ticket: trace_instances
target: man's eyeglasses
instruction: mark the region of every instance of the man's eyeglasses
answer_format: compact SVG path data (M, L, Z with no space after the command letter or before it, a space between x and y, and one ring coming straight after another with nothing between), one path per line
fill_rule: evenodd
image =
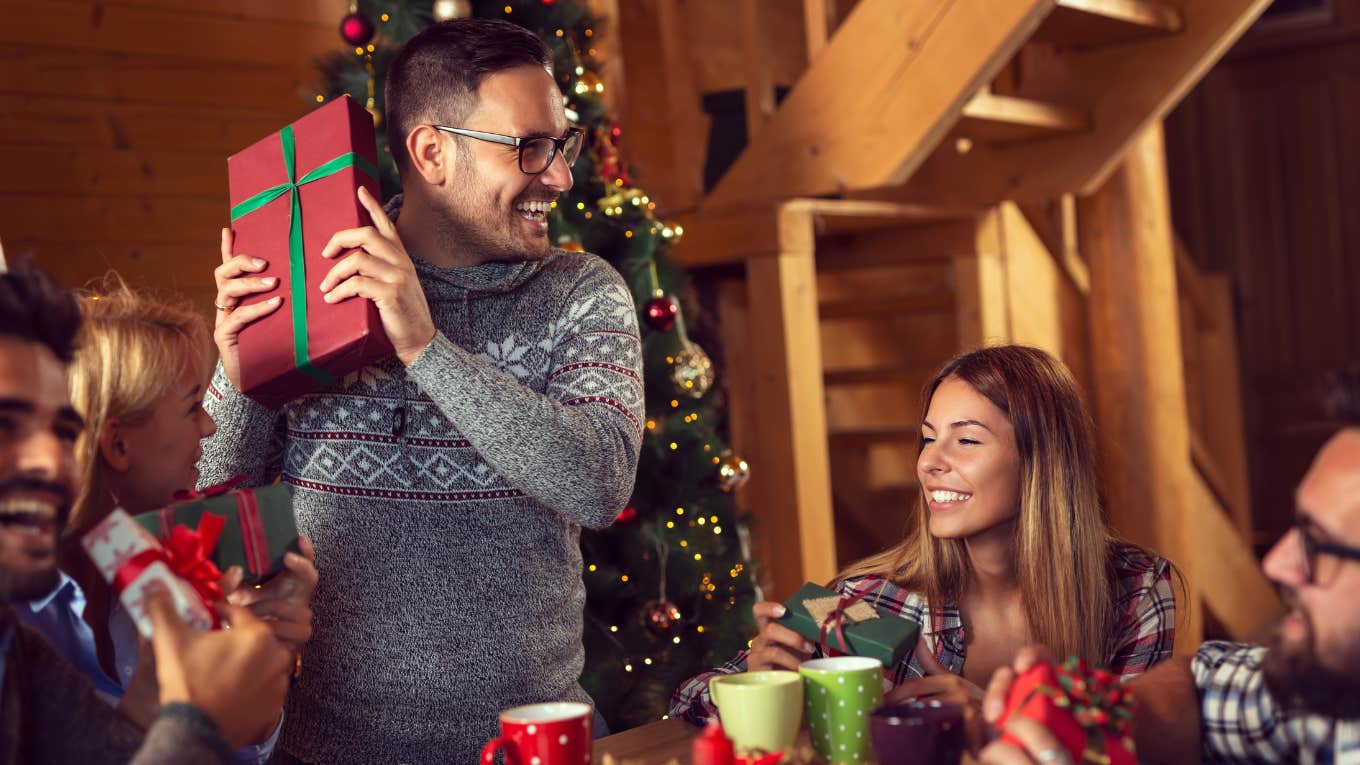
M538 136L523 138L482 131L456 128L439 125L431 125L437 130L474 139L517 147L519 168L523 173L534 175L544 172L552 163L558 152L562 154L569 168L580 154L583 142L583 131L577 128L570 128L563 137Z
M1313 534L1307 518L1300 518L1295 521L1295 527L1302 547L1304 567L1304 580L1311 585L1315 583L1316 565L1316 559L1319 554L1326 554L1341 558L1353 560L1360 560L1360 547L1353 547L1317 539Z

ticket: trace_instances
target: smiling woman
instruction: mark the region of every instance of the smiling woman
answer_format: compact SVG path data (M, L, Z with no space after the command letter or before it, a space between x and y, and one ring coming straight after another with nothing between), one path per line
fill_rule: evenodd
M964 354L947 363L926 387L917 470L921 491L904 539L883 552L847 567L832 584L843 596L861 596L872 605L920 624L923 637L916 651L885 671L891 702L926 696L977 709L985 680L1024 644L1041 643L1060 655L1073 654L1128 678L1171 656L1175 625L1172 565L1159 556L1113 537L1105 522L1098 494L1093 426L1068 369L1041 349L1000 345ZM715 674L774 668L792 668L821 651L777 621L785 609L778 603L757 603L754 611L761 628L750 649L718 669L689 680L677 690L670 711L696 721L714 713L707 682Z

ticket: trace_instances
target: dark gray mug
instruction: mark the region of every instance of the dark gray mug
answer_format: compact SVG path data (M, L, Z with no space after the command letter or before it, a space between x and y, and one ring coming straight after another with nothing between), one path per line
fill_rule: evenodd
M966 744L963 709L955 705L926 700L906 702L883 707L870 714L869 731L871 743L878 765L957 765L961 760Z

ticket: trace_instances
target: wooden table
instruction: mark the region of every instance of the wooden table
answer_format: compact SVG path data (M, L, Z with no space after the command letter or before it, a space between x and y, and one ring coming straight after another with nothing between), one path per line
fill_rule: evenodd
M596 740L593 749L593 765L605 765L605 755L612 755L611 765L668 765L675 762L681 765L692 765L691 752L692 740L702 732L701 728L689 724L679 719L674 718L652 723ZM799 745L809 744L807 730L800 732ZM960 765L975 765L975 760L966 753Z

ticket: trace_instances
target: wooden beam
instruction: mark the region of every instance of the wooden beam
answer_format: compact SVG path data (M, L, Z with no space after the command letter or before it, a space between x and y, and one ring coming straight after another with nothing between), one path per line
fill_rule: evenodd
M1183 5L1184 27L1179 33L1116 46L1085 49L1026 49L1024 95L1029 98L1089 107L1093 130L1019 144L977 145L970 152L937 151L914 174L907 187L890 196L895 199L947 203L992 203L1005 199L1043 199L1069 192L1089 195L1102 185L1141 130L1160 121L1230 48L1269 4L1270 0L1208 0Z
M1248 642L1265 642L1269 637L1269 632L1284 611L1274 586L1263 574L1256 558L1225 512L1215 502L1208 488L1200 481L1195 481L1191 516L1195 526L1198 589L1202 595L1205 606L1228 631L1232 639ZM1182 645L1184 638L1179 632L1176 641L1178 648Z
M1184 20L1180 12L1170 4L1156 0L1058 0L1058 7L1036 33L1034 40L1059 46L1085 48L1125 43L1133 40L1177 33L1184 27Z
M994 209L979 217L975 227L973 252L959 254L954 260L954 288L956 303L957 343L959 348L966 349L1010 341L1011 335L1006 268L999 212Z
M964 108L963 116L954 132L971 140L994 144L1024 141L1064 134L1089 131L1092 125L1090 116L1081 110L1031 99L995 94L986 88L971 99Z
M946 292L915 295L896 295L881 297L864 297L854 300L845 300L833 302L823 302L819 307L820 317L824 320L890 315L895 317L950 310L955 306L954 296Z
M780 214L781 241L800 244L763 257L754 257L746 261L750 332L746 357L760 395L753 401L759 451L752 459L752 474L746 488L753 513L762 531L772 599L784 600L806 581L827 582L836 574L834 530L816 286L810 215L797 210Z
M779 251L781 231L775 206L769 204L705 210L676 217L685 232L672 255L688 268L741 262L747 257ZM976 209L855 200L793 199L778 206L792 213L806 214L813 223L812 234L819 236L855 232L920 225L926 226L949 221L969 221L977 215ZM798 246L813 246L811 240Z
M774 198L813 196L894 185L909 177L959 117L968 98L993 77L1051 10L1053 0L922 0L908 4L894 0L861 0L792 90L769 125L764 139L748 147L703 204L711 208Z
M688 268L740 263L750 257L767 255L781 250L781 235L777 206L726 211L716 214L697 213L678 216L677 221L684 233L672 251L672 257L679 263ZM810 250L813 244L809 230L809 240L800 244L799 251Z
M804 25L807 49L807 61L809 65L826 45L830 37L834 20L835 0L803 0Z
M1253 531L1250 482L1244 420L1244 407L1234 306L1234 296L1231 276L1208 273L1203 277L1202 284L1209 311L1215 318L1200 331L1199 350L1206 389L1213 392L1201 404L1203 411L1204 440L1219 466L1233 520L1243 540L1251 540Z
M1193 651L1203 636L1199 604L1201 543L1195 512L1196 479L1192 467L1178 312L1174 256L1162 134L1158 125L1141 136L1121 167L1097 194L1080 201L1081 246L1091 268L1090 316L1093 377L1097 380L1095 406L1109 518L1117 534L1153 549L1175 562L1188 579L1189 597L1179 602L1177 649Z
M1042 348L1076 369L1085 363L1087 352L1085 301L1082 294L1069 280L1057 257L1052 254L1016 204L1008 202L999 206L1000 230L1003 243L1010 333L1009 341Z
M774 77L769 45L761 15L760 0L738 0L742 32L744 60L746 70L745 101L747 144L752 145L775 111Z
M690 57L691 48L680 0L658 0L657 4L666 87L672 128L672 160L669 170L683 199L665 200L672 210L690 209L698 203L704 192L703 174L709 124L709 118L704 114L693 71L693 62Z

